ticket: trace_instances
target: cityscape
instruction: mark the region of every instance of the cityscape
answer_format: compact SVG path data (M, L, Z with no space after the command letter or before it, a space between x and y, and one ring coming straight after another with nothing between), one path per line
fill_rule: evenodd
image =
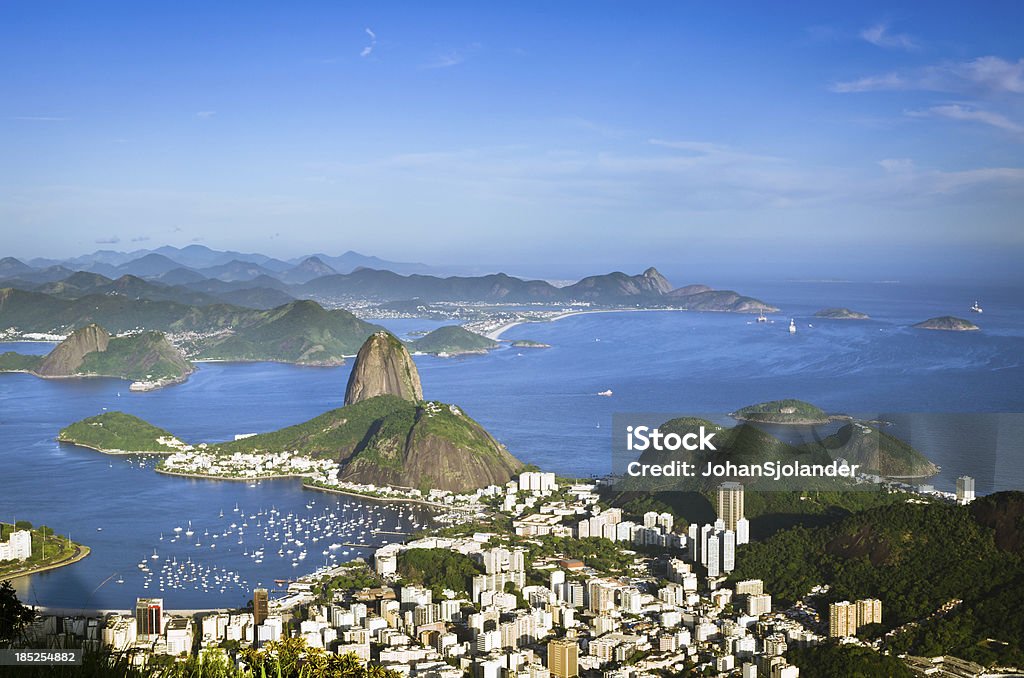
M1024 53L1024 3L908 2L746 4L651 2L232 3L8 0L0 11L0 441L0 678L999 678L1024 675Z

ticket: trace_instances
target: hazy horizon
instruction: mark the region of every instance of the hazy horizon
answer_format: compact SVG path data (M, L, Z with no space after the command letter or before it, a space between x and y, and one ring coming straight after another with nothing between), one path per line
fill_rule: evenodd
M9 3L0 12L0 58L9 65L0 81L0 138L7 160L0 169L0 256L68 258L105 248L127 251L193 243L283 258L351 250L389 260L506 271L527 276L564 277L656 266L676 281L815 278L1020 282L1019 262L1024 254L1024 59L1017 29L1024 21L1020 3L865 4L722 7L658 3L641 6L606 3L498 6L341 6L330 3L245 7L111 2L98 6Z

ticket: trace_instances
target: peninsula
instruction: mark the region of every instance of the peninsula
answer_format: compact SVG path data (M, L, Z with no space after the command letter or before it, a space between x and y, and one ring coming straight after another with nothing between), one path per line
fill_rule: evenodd
M24 371L46 378L91 377L114 377L133 381L132 390L148 390L183 381L195 370L190 362L160 332L144 332L113 337L100 325L90 324L75 331L45 356L31 356L8 352L0 355L0 371Z
M469 354L481 354L498 347L498 342L459 326L444 326L430 332L410 345L415 352L444 356L449 356Z
M42 525L37 528L27 521L19 520L16 524L0 523L0 542L9 558L0 560L0 581L42 572L75 563L89 555L90 551L89 547L71 541L69 537L58 535L49 527Z

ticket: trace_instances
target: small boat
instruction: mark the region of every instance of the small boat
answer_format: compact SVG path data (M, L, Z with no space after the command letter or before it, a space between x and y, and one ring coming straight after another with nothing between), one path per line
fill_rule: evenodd
M613 395L613 391L610 389L606 389L608 390L602 391L597 393L598 396L610 397Z
M971 312L978 313L983 313L983 309L980 306L977 300L976 299L970 309Z
M789 333L796 333L797 330L794 319L791 319L791 321L789 327Z
M761 311L758 316L756 322L761 323L767 323L768 320L763 311Z

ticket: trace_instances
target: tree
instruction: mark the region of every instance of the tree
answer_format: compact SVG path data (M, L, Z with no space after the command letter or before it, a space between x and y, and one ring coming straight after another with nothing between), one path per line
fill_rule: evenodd
M0 645L10 644L35 617L35 612L20 602L10 581L6 580L0 586Z

